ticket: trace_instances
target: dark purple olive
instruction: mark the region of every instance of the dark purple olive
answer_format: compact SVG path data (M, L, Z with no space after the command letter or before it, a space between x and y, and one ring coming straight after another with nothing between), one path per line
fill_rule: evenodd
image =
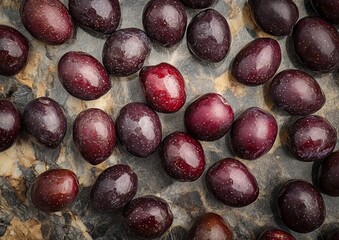
M194 138L205 141L214 141L219 139L223 137L230 129L234 119L234 113L232 108L224 97L216 93L208 93L201 96L193 102L188 106L185 112L184 120L185 126L187 130Z
M233 234L233 232L228 223L219 215L215 213L205 213L197 219L189 231L188 238L188 239L193 240L232 240L234 239Z
M326 98L321 88L315 79L310 75L303 71L297 70L288 69L281 72L276 75L273 79L269 87L269 92L272 99L275 105L281 109L292 115L308 115L313 113L317 111L322 108L325 103Z
M151 154L156 150L160 143L162 139L162 129L160 120L157 114L153 110L143 103L134 102L126 105L121 109L116 121L116 127L117 135L121 143L126 150L132 154L136 156L145 158Z
M330 233L326 239L327 240L339 240L339 228L334 229L331 233Z
M272 147L275 141L277 134L278 128L277 123L274 117L269 113L257 107L253 107L246 110L240 114L233 124L230 137L231 143L233 150L237 156L244 159L253 160L258 158L262 156L268 152Z
M28 40L17 30L9 26L4 25L0 25L0 75L11 76L16 74L22 69L23 69L26 64L29 50Z
M183 77L178 69L171 65L164 62L153 66L149 66L143 67L139 73L139 77L140 83L144 93L147 104L153 109L159 112L167 113L171 113L176 112L181 109L184 104L186 100L185 82Z
M289 35L292 31L293 27L297 21L299 17L299 13L297 5L291 0L269 0L271 1L263 0L249 0L248 2L251 9L252 16L254 20L261 29L265 32L272 35L277 36L285 36Z
M335 0L311 0L311 3L314 9L317 13L328 21L334 24L339 24L339 1Z
M198 58L202 60L215 63L223 60L226 56L229 50L231 43L231 32L227 21L224 16L217 11L213 9L207 9L194 17L189 24L187 30L187 44L190 51Z
M69 9L70 13L75 21L81 25L86 27L92 30L100 32L106 34L114 32L117 28L120 22L121 14L119 0L69 0Z
M149 39L145 33L141 30L136 28L128 28L124 29L121 29L113 33L105 42L102 55L103 55L103 63L109 73L118 76L127 76L137 72L141 69L146 59L149 55L151 51L151 43Z
M34 182L32 186L31 193L31 199L33 204L39 209L43 211L50 212L55 212L63 210L68 207L76 200L79 190L79 183L77 177L71 170L65 169L52 169L44 172L39 175Z
M18 139L21 129L21 115L17 108L15 107L13 103L7 100L0 100L0 152L4 151L12 146L17 139Z
M184 5L179 0L151 0L145 5L142 18L144 30L151 39L157 41L161 45L165 47L171 47L180 42L184 35L186 29L187 21L187 16Z
M96 180L91 189L90 198L91 202L95 208L102 212L112 212L123 207L132 200L136 193L138 188L138 178L134 171L127 165L117 164L106 169L98 176Z
M168 135L163 141L160 153L162 164L164 168L168 175L177 180L186 182L197 180L202 174L205 168L205 158L204 151L200 143L189 135L189 134L181 132L175 132Z
M291 151L295 157L299 160L307 162L320 160L326 158L333 150L336 144L337 139L337 135L336 130L325 118L319 116L313 115L308 115L310 116L303 117L294 122L290 128L288 132L288 145Z
M252 203L257 199L259 194L259 190L257 182L255 177L245 165L239 161L235 159L231 158L227 158L214 163L208 170L206 176L206 182L209 189L215 197L225 204L229 206L236 207L243 207L248 205Z
M339 68L339 34L335 27L326 21L321 18L317 17L304 17L295 25L292 36L294 49L298 58L305 66L314 71L325 72L333 72Z
M258 240L297 240L291 234L285 231L278 229L270 229L261 233L259 237L258 236Z
M91 108L83 111L77 116L74 122L73 129L73 137L75 145L84 159L92 165L96 165L101 163L107 159L112 153L115 147L116 142L115 129L114 123L111 117L105 112L99 109L95 108Z
M321 166L319 172L319 176L318 183L319 181L319 186L323 192L331 196L338 197L339 195L339 152L337 151L338 152L334 152L322 161Z
M286 226L292 230L301 233L308 233L313 231L320 227L324 221L326 213L324 200L321 195L313 185L305 181L301 180L290 180L282 186L279 192L278 199L278 208L282 219Z
M30 34L37 39L52 45L58 45L62 44L68 40L73 36L74 26L70 15L66 7L58 0L23 0L20 11L21 19L23 24Z
M65 115L63 110L61 106L54 100L50 98L46 97L41 97L35 99L28 103L24 110L23 117L23 124L26 131L39 143L47 147L52 149L56 148L60 145L63 140L66 133L67 127L67 123Z
M211 6L218 0L181 0L186 6L194 9L203 9Z
M63 55L58 64L58 69L59 79L66 90L73 96L80 99L85 100L91 100L98 99L109 91L111 87L111 82L108 74L105 69L99 61L92 56L86 53L80 52L71 52L67 52L67 53Z
M259 38L252 41L243 48L239 52L236 56L231 65L231 72L235 79L239 82L246 85L253 86L261 85L271 79L278 69L280 65L281 61L281 49L279 44L276 40L268 38Z
M173 220L173 216L170 208L168 204L164 199L154 196L144 196L132 200L129 204L127 204L123 211L123 221L126 228L134 234L139 237L150 239L157 238L161 236L169 229L172 224Z

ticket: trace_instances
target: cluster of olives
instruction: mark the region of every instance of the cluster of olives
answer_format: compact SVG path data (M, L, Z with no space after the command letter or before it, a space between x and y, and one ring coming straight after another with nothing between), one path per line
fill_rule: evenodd
M70 0L68 9L58 0L24 0L21 6L20 14L23 25L33 37L48 44L59 45L69 41L74 35L74 21L84 28L107 38L102 51L102 63L92 56L84 52L70 51L63 55L58 61L58 77L65 90L74 97L86 101L99 99L113 87L109 75L123 77L138 73L141 88L144 94L146 103L132 102L121 108L115 122L105 111L95 108L86 109L77 116L73 124L73 139L76 147L83 159L95 166L108 159L116 146L117 138L125 150L137 157L146 158L159 149L162 165L168 175L177 181L192 182L201 177L206 167L204 150L199 141L216 141L230 132L230 144L235 155L242 159L253 160L261 157L271 150L278 134L278 124L273 115L258 107L248 108L235 118L233 108L222 95L215 93L204 94L189 104L185 111L184 124L187 132L175 131L163 138L161 122L157 112L170 114L179 111L186 102L185 79L176 66L163 62L153 66L143 66L152 49L152 42L166 48L170 48L180 43L186 32L188 50L201 61L219 63L227 56L231 43L231 32L227 21L223 15L212 8L215 0L151 0L145 5L142 17L144 29L132 28L118 29L121 13L119 0ZM276 106L291 115L303 116L293 123L288 132L288 146L296 159L307 162L322 161L317 185L325 194L339 197L339 152L333 152L337 141L337 132L330 122L324 118L313 114L322 108L326 100L325 94L313 76L300 70L288 69L277 73L282 59L282 51L277 40L266 37L255 39L240 50L231 63L230 70L235 80L244 85L257 86L272 80L269 86L270 97ZM311 0L313 7L322 17L305 17L299 20L298 8L292 0L248 0L253 19L262 30L270 35L282 37L291 35L295 52L299 60L312 71L327 73L337 71L339 67L339 34L333 24L339 24L339 1ZM112 212L122 208L125 227L137 236L150 239L162 236L172 225L173 215L169 204L162 198L152 195L135 198L138 187L138 176L127 164L117 164L106 169L99 175L94 183L89 197L94 208L102 212ZM59 147L67 131L67 119L61 105L50 97L39 97L28 103L22 115L10 100L0 100L0 151L4 151L13 145L23 128L35 142L52 149ZM320 227L325 219L325 203L317 187L303 180L293 179L281 186L277 200L281 218L288 228L299 233L308 233ZM259 188L255 177L244 163L234 158L224 158L210 166L206 174L206 184L210 192L224 204L234 207L244 207L254 202L259 197ZM60 211L74 203L79 191L79 183L76 175L69 169L50 169L38 176L31 187L31 201L38 209L49 212ZM18 31L10 26L0 25L0 75L10 76L16 74L24 68L28 60L29 44L26 38ZM215 213L206 213L195 222L189 232L188 239L233 239L232 229L224 218ZM268 229L257 238L263 240L286 239L291 240L296 239L290 234L280 229ZM203 10L187 24L186 7ZM339 231L328 239L337 239Z

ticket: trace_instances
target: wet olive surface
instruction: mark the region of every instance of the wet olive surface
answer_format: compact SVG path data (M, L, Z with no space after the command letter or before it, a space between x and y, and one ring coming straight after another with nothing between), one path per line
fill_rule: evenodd
M82 51L92 55L102 63L102 50L105 40L94 36L78 27L73 39L60 46L52 46L36 40L26 31L20 20L19 7L21 0L6 1L0 1L0 16L1 24L7 24L19 30L30 41L30 53L26 67L16 75L11 77L0 76L1 85L0 94L1 99L11 99L21 112L29 101L36 97L49 96L63 106L67 118L68 130L61 146L53 151L34 144L24 131L13 147L0 154L0 238L9 239L18 239L22 234L32 239L134 239L123 227L121 213L107 214L100 213L91 206L89 198L91 187L97 177L104 169L117 163L129 164L139 177L139 187L136 197L152 194L162 197L170 204L174 217L172 227L161 239L185 239L192 224L205 212L215 212L222 216L231 226L235 239L256 239L267 227L274 227L291 232L296 239L314 240L320 237L324 238L336 227L335 222L339 218L338 199L323 194L327 212L324 224L314 232L303 234L294 233L288 230L279 217L274 203L279 187L288 180L298 178L311 182L314 163L307 163L296 160L290 153L286 144L288 127L298 118L291 117L273 105L268 95L268 88L270 81L259 87L248 87L235 82L229 73L231 61L243 46L258 37L272 37L262 32L251 20L249 7L244 0L219 0L212 8L218 10L228 21L232 35L232 42L229 53L221 63L211 64L201 62L188 51L185 37L180 44L172 49L166 49L153 45L151 53L143 65L154 65L165 61L177 67L185 79L187 97L185 105L178 112L171 114L158 114L162 124L163 137L174 131L184 131L184 112L188 105L200 95L210 92L215 92L224 96L233 108L236 117L247 108L255 106L270 112L277 120L279 128L277 139L270 152L257 160L249 161L237 158L249 168L258 181L260 192L257 201L241 209L226 206L213 197L207 190L204 182L207 169L219 160L228 157L235 157L229 146L229 133L224 137L214 142L201 142L206 155L206 171L197 181L188 184L173 180L166 174L162 168L158 150L146 159L137 158L126 152L119 142L109 159L100 165L93 166L85 162L75 150L72 140L72 124L77 115L85 109L97 107L107 112L115 122L121 108L129 102L145 102L137 73L127 77L110 77L113 88L98 100L85 102L70 96L58 80L57 65L59 59L68 51ZM55 214L45 214L34 208L28 197L29 188L39 174L53 167L67 168L75 172L79 179L80 191L77 200L68 210ZM327 100L323 108L314 114L326 117L337 129L339 125L339 73L320 74L308 70L296 57L289 38L275 38L282 48L282 62L278 71L297 68L311 74L322 87ZM142 28L142 11L146 1L126 1L121 1L122 21L118 29L133 27ZM308 14L316 15L308 1L295 0L300 12L300 18ZM192 19L200 10L187 10L188 21ZM69 1L63 0L66 6Z

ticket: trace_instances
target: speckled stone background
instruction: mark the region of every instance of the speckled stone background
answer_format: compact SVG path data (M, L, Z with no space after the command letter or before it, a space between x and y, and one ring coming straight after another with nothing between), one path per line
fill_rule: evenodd
M186 107L195 97L208 92L216 92L222 94L232 105L237 115L248 107L257 106L270 111L276 117L280 128L278 137L272 150L262 158L254 161L242 160L251 170L256 177L260 188L260 195L256 202L244 208L231 208L220 203L206 190L204 175L194 183L185 183L174 181L166 175L160 164L158 152L146 159L137 158L129 154L118 145L110 158L105 162L97 166L92 166L82 159L73 144L71 131L73 121L78 113L87 108L97 107L106 111L115 119L121 107L132 101L144 101L136 73L128 78L112 78L113 88L99 100L87 102L73 98L62 88L57 75L57 63L61 56L69 50L83 51L91 54L101 61L102 49L105 39L98 38L78 27L73 40L60 46L48 46L34 39L24 28L20 20L19 11L21 0L0 0L0 24L7 24L20 30L30 41L29 62L25 69L15 76L11 77L0 76L0 98L12 99L21 111L30 100L36 97L47 96L51 97L63 105L68 118L68 131L61 147L55 150L49 150L35 144L23 132L17 143L10 149L0 154L0 238L8 240L29 239L35 240L42 239L136 239L124 230L121 223L121 212L110 214L99 214L92 209L88 199L91 186L100 172L109 166L119 163L130 164L139 177L139 189L137 195L154 194L162 197L170 203L174 216L174 222L169 232L160 239L186 239L187 231L195 219L204 212L211 211L221 214L230 224L234 230L235 239L256 239L262 230L272 225L287 230L277 215L275 200L277 190L282 183L289 179L296 178L312 181L312 173L316 167L313 163L299 162L293 158L286 147L286 130L295 118L291 117L274 107L267 97L267 84L259 87L246 87L235 82L229 74L230 63L237 52L247 43L257 37L267 36L254 25L251 19L248 6L245 0L220 0L213 7L221 12L227 19L232 31L232 44L229 54L223 62L216 64L206 64L195 59L188 51L185 39L176 47L167 50L155 45L145 65L152 65L161 62L171 63L180 70L186 80L187 101L184 107L178 113L167 115L159 113L163 126L163 136L175 130L184 130L183 114ZM50 214L38 211L29 200L29 189L36 176L47 169L56 167L69 168L78 175L81 186L80 194L73 207L62 212ZM311 73L319 82L326 94L327 100L325 106L317 114L324 116L339 130L339 73L323 74ZM321 228L309 234L301 234L293 233L297 239L323 239L330 230L339 225L339 198L334 198L323 195L326 203L327 217ZM119 28L132 27L142 28L141 17L146 0L120 0L122 11L122 20ZM211 143L203 142L208 167L218 160L227 157L234 156L229 147L228 134L225 138ZM283 61L279 71L288 68L297 68L308 71L295 58L289 38L278 38L283 52ZM294 0L300 9L300 17L314 13L308 0ZM188 10L189 20L200 11ZM67 5L67 0L62 1Z

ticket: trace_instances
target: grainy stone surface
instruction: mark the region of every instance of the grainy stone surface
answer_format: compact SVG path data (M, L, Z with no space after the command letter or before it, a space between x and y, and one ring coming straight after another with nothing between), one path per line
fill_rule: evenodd
M249 14L249 8L245 0L220 0L213 7L221 12L228 20L232 33L232 42L230 52L223 62L216 64L207 64L199 61L190 54L184 40L176 48L166 49L154 45L146 64L153 65L162 62L167 62L177 67L185 78L187 93L186 105L179 112L172 114L159 114L163 127L164 136L174 131L184 130L183 119L184 110L194 98L208 92L216 92L223 95L233 107L237 115L248 107L257 106L267 110L275 116L281 129L272 151L255 161L242 160L257 178L260 189L260 195L256 202L244 208L234 208L228 207L219 202L207 191L204 175L194 183L177 182L169 178L161 167L158 151L146 159L136 158L126 152L118 145L111 157L105 162L97 166L92 166L82 159L72 142L71 129L76 115L86 108L97 107L104 110L115 119L120 109L126 104L133 101L144 101L137 74L124 78L111 78L113 85L112 89L100 99L88 102L81 101L71 96L62 88L57 75L57 63L61 56L68 51L85 51L101 61L102 49L105 40L94 36L78 27L74 38L69 42L60 46L49 46L36 40L24 29L19 16L20 0L0 0L0 24L5 24L15 27L30 40L29 62L25 69L15 76L7 77L0 76L0 98L13 100L21 111L32 98L43 96L49 96L64 106L68 122L68 131L61 147L55 150L51 150L35 145L28 137L26 133L22 133L17 143L10 149L0 154L0 239L12 240L23 239L124 239L136 239L124 230L121 223L121 211L111 214L101 214L94 211L88 201L90 188L101 171L109 166L118 163L130 164L140 178L137 196L154 194L166 199L171 206L174 216L174 220L171 230L161 239L172 240L187 239L186 234L193 221L204 212L211 211L221 214L230 224L234 230L235 238L242 240L255 239L265 227L272 226L286 229L277 216L275 200L279 186L288 179L297 178L312 181L312 169L316 168L314 164L296 161L286 148L286 128L296 119L275 108L267 96L267 85L256 87L246 87L235 82L229 74L230 62L241 48L256 37L268 36L254 25ZM36 176L47 169L56 167L69 168L78 175L81 188L79 196L72 208L58 213L48 214L38 211L31 203L29 197L29 189ZM317 114L324 116L337 128L339 128L339 73L329 74L319 74L308 71L296 60L289 38L277 38L283 51L283 60L279 70L290 68L298 68L312 74L324 89L327 100L325 105ZM339 199L323 195L326 204L327 214L325 222L321 228L309 234L301 234L293 233L297 239L323 239L324 235L338 223L339 215ZM146 0L120 0L122 12L122 21L119 28L132 27L142 28L141 17ZM214 142L202 142L206 155L207 168L218 160L227 157L235 157L230 150L228 136ZM314 15L308 0L294 0L299 8L301 18L308 13ZM188 10L189 21L199 10ZM68 0L62 0L66 5Z

